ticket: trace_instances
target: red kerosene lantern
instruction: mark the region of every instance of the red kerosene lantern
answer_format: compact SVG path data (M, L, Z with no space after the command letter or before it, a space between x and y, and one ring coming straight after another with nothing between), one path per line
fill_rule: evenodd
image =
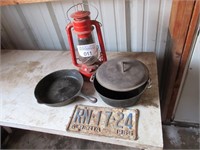
M77 11L71 14L70 17L73 18L73 21L67 25L66 30L68 37L68 41L70 46L70 50L73 64L79 68L80 73L89 78L102 63L107 60L104 44L102 36L99 22L95 20L91 20L90 17L90 11L80 10L77 9ZM78 58L80 61L78 64L72 35L72 29L74 29L74 33L77 35L78 39L78 43L77 47L79 56ZM100 47L101 51L99 55L98 53L98 49L96 44L93 39L92 32L94 28L95 25L97 33L97 34ZM73 6L78 8L79 5L85 5L81 3Z

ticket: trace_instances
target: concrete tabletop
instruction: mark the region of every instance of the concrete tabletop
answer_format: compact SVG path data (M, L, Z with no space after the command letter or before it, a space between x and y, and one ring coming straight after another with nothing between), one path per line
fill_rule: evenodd
M70 52L66 51L50 51L28 50L1 50L1 62L0 81L1 89L0 94L1 98L0 121L0 125L30 130L43 132L90 140L138 148L145 149L163 149L163 141L161 119L160 104L158 86L158 82L156 58L155 53L145 52L107 52L108 60L113 58L126 56L140 60L148 67L150 73L150 77L152 81L152 87L146 90L139 101L136 105L126 109L138 109L140 112L138 126L138 140L129 140L102 136L82 134L66 131L66 126L68 123L72 114L75 105L79 104L92 106L111 107L104 103L99 96L91 83L85 81L83 88L83 93L96 97L99 101L96 103L92 103L80 98L68 105L60 107L50 107L42 104L38 104L34 96L34 89L38 82L46 75L55 71L63 69L78 69L72 64Z

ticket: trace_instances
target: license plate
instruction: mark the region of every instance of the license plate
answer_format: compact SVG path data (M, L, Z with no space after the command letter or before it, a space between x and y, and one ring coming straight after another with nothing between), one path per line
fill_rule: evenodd
M137 138L137 126L138 122L139 110L137 109L132 110L132 109L113 108L97 107L92 106L76 105L74 109L73 114L67 126L67 131L77 132L87 134L91 134L103 136L120 138L132 140L136 140Z

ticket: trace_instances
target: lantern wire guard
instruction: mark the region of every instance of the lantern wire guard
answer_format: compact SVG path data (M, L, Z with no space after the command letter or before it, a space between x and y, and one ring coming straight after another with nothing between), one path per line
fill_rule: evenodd
M69 24L67 25L66 30L68 37L68 41L70 46L70 50L73 64L79 68L80 73L87 77L91 77L91 76L102 63L107 60L106 54L100 27L101 27L101 24L97 21L96 20L97 18L99 13L96 7L86 4L82 3L78 3L69 8L66 15L67 15L67 19L69 20ZM85 4L87 6L91 6L95 9L97 13L95 19L95 20L91 20L90 17L90 11L85 11L84 8ZM78 43L77 47L79 56L77 59L76 56L73 39L71 29L73 29L73 33L77 34L78 39ZM99 55L98 54L99 48L93 39L92 32L94 28L95 26L96 30L100 47L101 51ZM73 7L76 11L70 15L70 17L73 18L72 22L69 18L69 12ZM78 63L77 60L79 60L82 64Z
M67 19L67 21L68 19L70 23L71 21L69 17L69 11L73 8L75 8L75 11L80 11L78 10L83 11L85 10L84 7L85 6L90 6L95 9L97 14L94 20L96 20L97 19L99 15L99 11L98 10L95 6L90 4L90 5L83 3L80 3L76 4L72 6L68 9L66 13ZM101 24L100 21L99 23Z

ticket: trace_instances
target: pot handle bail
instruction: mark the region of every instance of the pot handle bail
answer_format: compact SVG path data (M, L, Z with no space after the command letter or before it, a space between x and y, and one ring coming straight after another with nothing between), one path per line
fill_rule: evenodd
M147 88L150 89L152 86L152 81L149 77Z

